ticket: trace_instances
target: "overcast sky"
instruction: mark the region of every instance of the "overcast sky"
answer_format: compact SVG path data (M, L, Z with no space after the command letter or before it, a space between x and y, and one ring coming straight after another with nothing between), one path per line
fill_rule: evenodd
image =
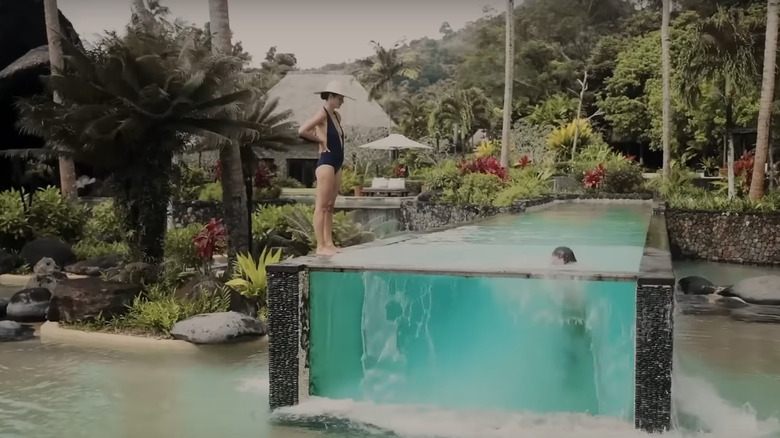
M455 30L482 16L482 7L489 6L501 10L506 6L504 0L229 0L230 19L235 41L242 41L245 48L259 63L269 47L276 45L279 52L291 52L296 55L301 68L311 68L366 56L372 53L371 39L387 46L403 38L410 40L426 36L438 38L440 25L446 20ZM119 30L130 20L130 0L59 0L59 7L72 23L83 39L92 41L105 30ZM163 4L171 9L173 15L201 25L208 20L208 0L162 0Z

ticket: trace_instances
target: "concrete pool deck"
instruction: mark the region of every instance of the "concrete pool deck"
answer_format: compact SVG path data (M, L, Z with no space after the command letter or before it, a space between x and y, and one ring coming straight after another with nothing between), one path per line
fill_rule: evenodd
M447 238L429 242L431 235L446 236L446 232L475 226L493 219L488 218L465 224L455 224L435 230L393 237L346 249L341 253L331 257L310 256L289 260L267 267L269 290L270 363L269 368L271 409L294 405L309 397L309 271L375 271L481 277L507 277L635 282L636 300L634 396L634 423L636 428L651 432L669 429L671 420L671 378L673 343L672 335L673 293L675 281L664 217L647 208L648 221L644 234L644 247L637 265L625 265L620 271L593 270L583 265L577 268L551 269L529 259L523 259L526 263L514 263L511 268L499 266L472 268L455 256L447 260L449 266L436 266L427 259L423 261L403 260L394 263L371 257L416 242L422 242L416 249L423 250L428 243L439 245ZM538 210L565 203L584 202L595 204L653 204L646 200L624 200L614 201L600 199L583 201L571 200L546 202L528 211ZM536 247L538 260L541 249ZM469 242L468 246L479 245Z

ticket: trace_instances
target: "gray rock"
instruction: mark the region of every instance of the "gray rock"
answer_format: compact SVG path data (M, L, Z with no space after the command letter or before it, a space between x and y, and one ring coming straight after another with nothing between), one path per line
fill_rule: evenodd
M749 305L749 306L740 309L736 309L731 312L731 317L736 320L747 322L764 323L771 323L780 324L780 308L776 306Z
M39 261L44 258L51 258L59 266L67 266L77 261L76 257L69 245L57 239L51 238L38 238L28 243L22 248L20 255L28 265L33 266L37 265Z
M139 285L105 281L98 278L89 277L77 279L68 279L60 281L52 296L47 315L48 321L56 321L69 322L89 320L101 315L106 318L124 314L128 311L129 307L142 291Z
M115 255L111 256L103 257L80 261L66 267L64 271L74 274L92 276L99 276L108 270L119 266L122 261L122 256Z
M157 280L159 273L158 268L150 264L142 262L132 262L120 267L107 268L105 273L108 280L117 282L138 284L151 283Z
M267 327L265 323L258 319L236 312L218 312L220 313L201 314L178 322L172 327L171 334L175 339L182 340L196 344L219 344L247 340L267 334Z
M49 289L39 287L35 288L24 289L15 293L10 299L6 311L7 318L16 321L42 322L46 320L46 315L50 299L52 295Z
M705 295L714 293L717 288L713 283L703 277L695 276L689 276L683 278L678 281L678 286L679 290L686 294L695 295Z
M9 300L5 298L0 298L0 317L4 317L6 314L6 309L9 302Z
M19 324L18 322L10 321L0 321L0 342L15 341L21 341L34 338L34 333L35 329L31 326L26 324Z
M745 279L735 284L735 285L720 292L724 296L736 296L751 304L768 305L780 305L780 276L770 275Z
M230 301L228 310L241 313L253 317L257 317L258 307L257 302L249 298L215 278L204 276L196 276L175 291L174 295L177 299L187 301L196 301L203 298L211 298L223 293L227 293Z

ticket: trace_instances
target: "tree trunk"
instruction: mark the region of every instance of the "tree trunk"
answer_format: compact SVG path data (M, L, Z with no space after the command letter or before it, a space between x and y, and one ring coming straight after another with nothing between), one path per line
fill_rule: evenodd
M507 0L506 17L505 67L505 83L503 113L501 154L500 163L503 168L508 168L509 162L509 156L511 125L511 118L513 93L514 47L514 0Z
M64 67L62 51L62 47L60 39L61 34L59 18L59 13L56 0L44 0L45 24L46 22L48 48L52 75L58 74ZM72 158L59 157L60 188L63 196L70 198L78 198L76 183L75 166ZM59 95L55 90L53 99L56 104L62 103Z
M220 148L219 158L222 168L222 187L224 215L228 238L228 261L231 265L235 260L237 253L249 254L251 236L248 232L249 228L248 222L247 203L241 160L240 145L234 141ZM209 0L210 29L212 37L212 50L216 53L231 54L231 32L229 24L228 0Z
M778 0L767 0L767 17L762 84L757 131L757 140L752 177L749 193L750 200L756 201L763 197L764 193L765 173L765 168L768 156L770 136L770 124L774 95L778 30Z
M735 191L734 150L733 119L733 109L732 104L730 79L726 78L726 134L727 156L728 199L732 199L735 195Z
M662 25L661 29L662 49L662 66L663 94L662 99L663 103L662 110L662 140L663 150L662 173L664 179L669 178L670 174L671 136L671 70L669 30L671 7L671 0L663 0L662 7Z

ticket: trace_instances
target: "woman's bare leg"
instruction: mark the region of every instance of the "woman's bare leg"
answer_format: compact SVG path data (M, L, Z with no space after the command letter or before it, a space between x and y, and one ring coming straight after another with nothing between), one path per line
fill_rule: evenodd
M329 213L326 217L325 224L325 236L331 236L331 238L326 244L331 250L338 251L339 247L336 247L332 239L333 220L333 216L335 212L335 203L340 191L342 173L341 169L336 173L329 204Z
M334 255L336 250L328 246L328 242L332 247L332 212L330 200L332 196L333 182L336 178L333 167L329 165L322 165L316 168L315 174L317 180L315 208L313 223L317 245L316 254L321 255Z

